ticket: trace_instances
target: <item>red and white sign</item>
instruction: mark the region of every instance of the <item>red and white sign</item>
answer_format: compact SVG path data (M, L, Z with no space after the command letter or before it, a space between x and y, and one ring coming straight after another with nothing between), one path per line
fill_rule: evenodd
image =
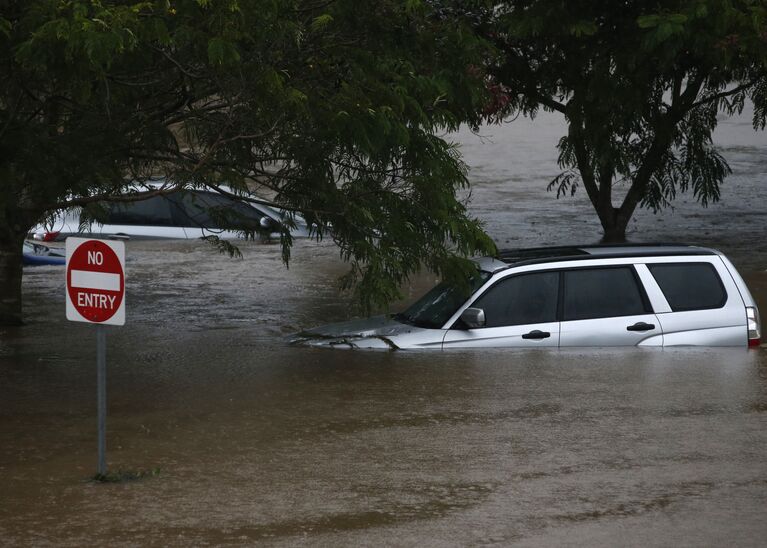
M66 241L66 316L67 320L114 325L125 325L125 306L124 241L109 241L69 237Z

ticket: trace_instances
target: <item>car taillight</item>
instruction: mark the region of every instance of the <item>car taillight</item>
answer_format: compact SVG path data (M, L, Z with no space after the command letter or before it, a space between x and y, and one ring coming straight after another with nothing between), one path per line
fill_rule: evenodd
M43 234L42 241L50 242L51 241L55 241L59 235L61 233L58 231L55 231L51 232L46 232Z
M748 347L754 347L759 346L761 342L761 331L759 311L756 307L746 307L748 336Z

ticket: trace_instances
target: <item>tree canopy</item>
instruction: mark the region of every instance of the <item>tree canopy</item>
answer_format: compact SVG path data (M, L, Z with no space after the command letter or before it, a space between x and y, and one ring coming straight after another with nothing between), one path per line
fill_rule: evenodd
M434 17L434 7L426 3L385 0L289 0L285 2L221 0L132 1L106 0L9 0L0 7L0 273L0 323L20 322L21 241L28 230L50 211L75 204L85 207L116 194L128 183L161 174L176 187L228 185L238 191L255 190L283 209L299 212L319 229L319 237L332 237L351 266L346 282L365 306L381 305L396 297L400 283L423 264L445 277L463 278L469 267L461 255L493 251L492 243L455 195L467 185L466 170L453 146L434 134L457 128L462 121L477 120L486 96L481 74L468 69L486 59L484 45L463 20ZM286 260L292 243L286 232L282 242Z
M762 0L673 0L655 1L625 0L510 0L454 3L448 11L472 21L478 35L495 45L496 54L486 66L496 96L488 119L498 121L520 114L534 117L540 108L564 114L569 128L558 144L561 173L550 185L561 196L583 186L600 219L607 240L624 240L627 225L638 205L657 210L669 204L678 192L691 191L703 205L718 200L722 181L731 169L713 145L711 137L719 116L742 112L746 99L754 102L754 128L764 130L767 111L767 4Z

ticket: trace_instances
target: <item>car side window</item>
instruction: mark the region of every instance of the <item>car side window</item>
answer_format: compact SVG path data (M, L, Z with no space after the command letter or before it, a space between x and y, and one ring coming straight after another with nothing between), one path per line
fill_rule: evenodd
M665 263L663 264L647 264L648 268L660 287L673 311L684 311L722 308L726 302L727 295L714 266L709 263Z
M579 269L564 271L564 287L563 320L580 320L645 314L649 312L632 267L612 267L610 268Z
M113 202L107 204L108 210L107 215L106 224L121 225L174 226L171 210L171 203L165 196L154 196L148 199L132 202Z
M472 307L482 308L485 313L486 327L495 327L552 322L556 321L559 283L559 272L541 272L514 276L503 279L490 288L472 304Z
M202 191L181 191L172 195L174 203L174 212L177 222L180 226L218 229L245 230L260 230L260 219L265 215L254 207L219 194Z

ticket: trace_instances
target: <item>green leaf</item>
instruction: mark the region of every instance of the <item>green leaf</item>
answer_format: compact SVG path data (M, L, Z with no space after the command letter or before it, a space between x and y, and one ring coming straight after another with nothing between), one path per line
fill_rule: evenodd
M4 18L0 17L0 33L1 33L7 37L10 37L11 32L12 28L12 23L8 20Z
M644 29L656 27L659 23L661 19L659 15L649 15L645 16L641 16L637 18L637 22L639 27Z
M657 44L664 41L669 37L674 34L674 27L670 22L664 21L658 25L654 34L654 39Z
M331 14L323 14L313 19L310 25L310 30L315 33L323 30L329 26L334 20Z
M571 25L570 30L571 34L577 37L587 36L591 36L597 33L598 28L597 24L593 21L587 20L581 20Z
M414 14L418 12L424 8L422 0L406 0L405 5L405 9L406 13L410 14Z
M239 52L233 43L220 37L212 37L208 43L208 60L211 65L224 65L236 63L241 59Z

